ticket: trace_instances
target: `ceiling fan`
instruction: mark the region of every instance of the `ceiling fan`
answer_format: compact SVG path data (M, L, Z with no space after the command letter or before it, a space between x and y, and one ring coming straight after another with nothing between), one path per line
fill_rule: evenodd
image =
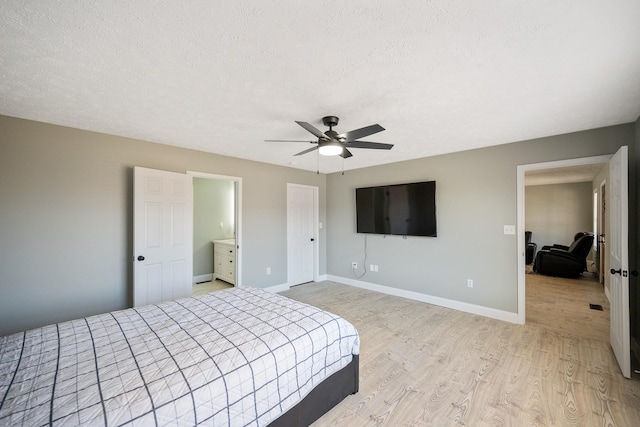
M358 141L358 139L386 130L382 126L376 124L339 134L332 129L339 123L339 118L335 116L327 116L322 119L324 125L330 128L323 133L312 125L306 122L296 121L296 123L318 138L318 141L283 140L266 140L266 142L307 142L318 145L298 153L294 156L302 155L319 149L319 154L327 156L332 156L339 155L344 158L349 158L353 154L347 149L354 148L376 149L389 150L394 146L391 144L362 141Z

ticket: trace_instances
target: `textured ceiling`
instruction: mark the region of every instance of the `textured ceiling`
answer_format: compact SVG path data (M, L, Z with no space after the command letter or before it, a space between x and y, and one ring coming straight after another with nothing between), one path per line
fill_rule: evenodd
M3 0L0 4L0 114L24 118L316 171L316 153L297 157L292 155L309 147L303 143L265 143L264 139L307 139L311 136L293 120L307 121L324 131L320 118L335 114L342 120L335 130L343 132L378 122L387 130L364 140L396 144L391 151L353 149L353 158L325 157L318 159L321 173L356 168L635 121L640 114L640 0L485 1L451 0L413 1L354 0L348 1L169 1Z

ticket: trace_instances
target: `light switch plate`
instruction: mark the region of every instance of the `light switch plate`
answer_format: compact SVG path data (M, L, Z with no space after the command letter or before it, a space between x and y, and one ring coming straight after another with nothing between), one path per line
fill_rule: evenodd
M504 225L504 234L507 235L515 235L515 229L516 229L515 225Z

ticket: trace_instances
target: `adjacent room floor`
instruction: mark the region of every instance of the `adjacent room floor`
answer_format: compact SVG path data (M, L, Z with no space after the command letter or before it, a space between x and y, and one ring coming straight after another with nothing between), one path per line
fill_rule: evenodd
M609 328L610 304L604 292L604 288L591 273L584 273L580 278L572 279L553 277L531 273L526 275L526 323L538 325L554 331L609 342Z
M208 293L209 292L225 289L233 288L233 285L223 281L219 280L215 280L213 281L205 282L194 284L192 290L192 296L194 296Z

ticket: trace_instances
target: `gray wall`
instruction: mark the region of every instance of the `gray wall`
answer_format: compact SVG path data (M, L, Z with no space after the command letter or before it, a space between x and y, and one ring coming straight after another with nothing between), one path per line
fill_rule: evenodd
M332 275L355 279L350 266L351 261L363 261L366 236L355 233L355 187L428 180L437 180L437 204L438 238L428 238L372 235L367 238L367 262L379 265L379 273L368 272L361 280L372 283L510 312L517 312L517 245L515 235L503 235L503 225L516 225L516 179L517 165L615 153L619 146L633 144L634 132L633 123L587 131L396 163L329 175L327 179L327 271ZM467 288L467 279L474 279L474 288Z
M243 177L243 256L242 271L243 283L261 288L287 283L286 256L286 183L291 182L319 187L320 221L325 222L326 175L125 138L0 116L0 335L52 323L130 306L132 291L132 252L133 166L139 166L183 173L188 170ZM325 229L320 230L320 274L326 271ZM272 275L266 275L266 266L272 267Z
M532 231L532 241L538 245L538 249L545 245L561 244L570 245L576 232L583 231L593 232L593 203L592 182L528 186L525 190L525 226L526 230Z
M262 288L286 283L286 182L318 186L320 190L320 221L326 225L320 232L320 272L354 279L349 262L363 260L365 237L355 233L354 189L359 186L427 180L437 180L438 238L368 236L368 262L380 265L378 274L369 272L361 280L511 312L517 309L517 260L515 236L503 236L503 225L516 223L516 165L614 153L620 145L634 145L635 123L397 163L328 175L324 175L146 142L0 116L0 335L46 324L126 307L131 304L132 281L132 167L139 166L179 172L189 170L243 177L243 283ZM475 279L474 288L466 288L466 278ZM265 274L266 266L273 268L270 277Z
M194 202L193 271L194 277L213 273L214 266L213 261L213 240L235 238L234 181L200 178L193 178Z

